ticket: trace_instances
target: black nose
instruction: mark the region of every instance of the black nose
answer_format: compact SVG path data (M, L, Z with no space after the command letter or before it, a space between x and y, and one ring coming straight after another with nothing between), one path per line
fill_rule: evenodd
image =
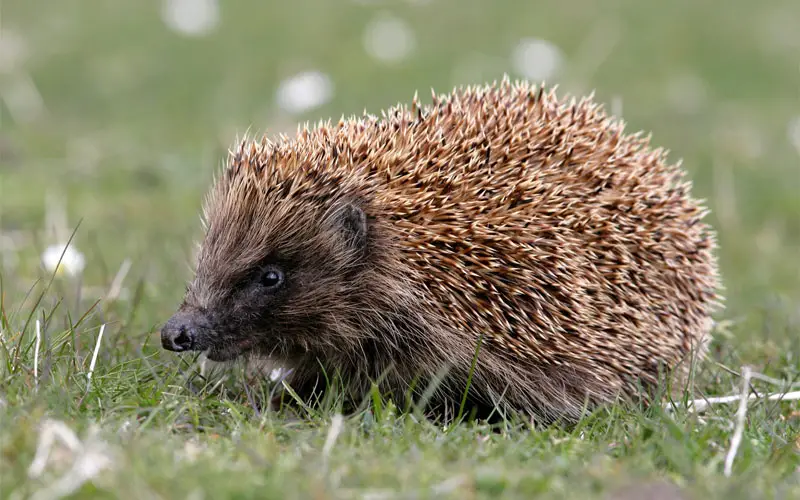
M167 350L179 352L192 350L196 346L198 337L198 322L196 316L190 313L179 312L174 315L164 326L161 331L161 337L162 347Z

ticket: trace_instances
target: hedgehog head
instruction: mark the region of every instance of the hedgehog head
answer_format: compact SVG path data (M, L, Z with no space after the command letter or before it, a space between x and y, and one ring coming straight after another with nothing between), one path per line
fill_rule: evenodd
M301 159L265 141L241 146L231 157L227 167L207 199L204 209L205 236L198 252L196 274L188 286L182 305L162 329L162 345L172 351L205 351L212 361L227 361L248 353L287 361L347 345L343 338L362 334L352 321L369 278L366 271L371 245L370 229L363 201L349 186L353 183L345 177L338 178L324 165L332 160L327 156L313 154L314 146L306 145L308 153Z

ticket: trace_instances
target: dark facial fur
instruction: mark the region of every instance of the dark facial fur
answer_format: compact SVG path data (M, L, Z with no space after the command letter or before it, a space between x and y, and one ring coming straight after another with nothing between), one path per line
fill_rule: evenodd
M289 380L297 392L306 397L305 390L319 389L321 371L346 377L355 396L373 381L384 380L383 390L396 390L396 396L403 397L411 382L418 382L423 390L436 373L454 362L463 368L475 346L455 345L419 304L421 278L405 265L392 265L401 260L383 223L368 216L369 203L346 191L348 182L317 172L302 179L274 177L274 184L266 184L257 177L230 175L219 183L210 203L233 203L213 211L207 221L207 232L199 254L196 276L187 289L183 303L162 330L162 341L166 349L181 351L204 351L211 361L230 361L245 355L273 359L294 371ZM446 379L434 396L446 392Z
M232 204L216 208L207 220L207 233L198 257L197 272L176 315L165 326L161 337L166 349L205 351L211 361L229 361L244 355L271 358L295 371L292 381L302 384L325 368L341 371L363 383L380 378L395 360L419 355L428 360L432 349L429 322L414 306L413 288L402 283L411 277L387 275L385 263L392 261L379 226L368 219L364 200L343 191L347 184L319 173L302 179L275 177L275 183L265 185L259 177L229 175L220 182L211 202ZM177 344L174 339L186 331Z
M193 350L207 350L209 358L216 361L226 361L244 353L253 353L285 359L295 359L322 347L318 333L330 321L345 321L337 316L355 305L358 295L362 293L359 269L365 262L367 246L366 222L361 208L347 201L335 200L304 214L287 214L286 225L300 224L292 235L265 234L258 220L212 221L199 262L197 276L188 288L181 311L194 317L193 321L200 326L193 344ZM280 200L275 199L272 204L279 205ZM262 203L271 204L265 198Z

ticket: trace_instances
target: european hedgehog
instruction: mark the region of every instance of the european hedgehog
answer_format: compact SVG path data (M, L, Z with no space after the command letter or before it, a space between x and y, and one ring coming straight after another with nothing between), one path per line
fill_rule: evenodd
M714 231L702 221L708 211L693 199L679 164L668 164L665 149L651 149L649 136L625 134L623 123L608 116L593 99L557 98L556 88L504 80L490 85L457 89L428 105L394 106L380 118L371 115L301 128L295 138L245 139L235 148L206 198L203 213L205 237L198 251L195 275L176 314L162 328L162 347L174 351L205 351L211 361L229 361L246 354L291 368L289 383L303 398L321 374L339 373L351 395L365 394L373 384L398 398L438 382L433 401L456 408L465 392L471 407L513 410L541 419L575 421L585 410L621 397L652 393L668 371L685 374L688 359L705 354L715 311L721 305Z

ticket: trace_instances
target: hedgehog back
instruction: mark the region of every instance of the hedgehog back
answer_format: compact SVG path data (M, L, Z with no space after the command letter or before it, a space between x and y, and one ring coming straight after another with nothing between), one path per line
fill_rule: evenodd
M361 203L375 230L393 250L385 263L386 271L409 278L419 296L419 306L463 346L472 346L483 336L493 357L532 370L572 370L594 380L598 388L631 386L638 379L655 384L659 368L674 366L689 353L704 354L713 313L719 304L714 232L702 221L707 210L692 196L679 164L669 164L665 150L651 148L647 136L624 134L624 124L609 117L590 97L579 102L557 98L554 91L505 81L501 85L463 89L434 99L432 106L393 107L380 118L371 116L305 129L292 140L243 144L237 154L251 157L234 165L259 165L272 186L291 180L300 185L315 185L309 192L320 193L322 184L332 197L348 197Z

